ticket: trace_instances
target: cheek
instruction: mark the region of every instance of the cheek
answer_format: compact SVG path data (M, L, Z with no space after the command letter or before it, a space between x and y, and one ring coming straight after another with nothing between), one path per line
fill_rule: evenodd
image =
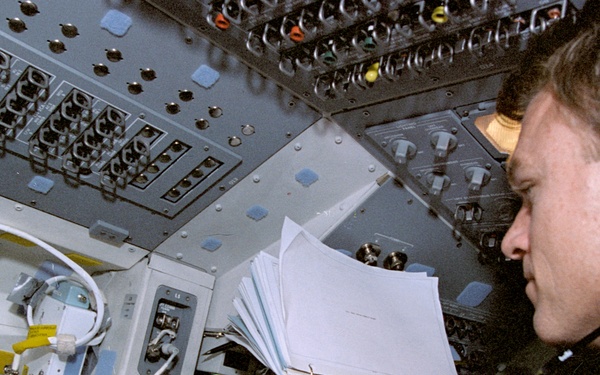
M530 237L531 245L531 260L537 279L544 279L556 292L561 291L572 294L574 288L580 289L585 285L592 285L600 282L600 236L598 236L600 205L596 199L591 200L584 190L564 184L569 189L555 189L546 196L537 196L531 211Z

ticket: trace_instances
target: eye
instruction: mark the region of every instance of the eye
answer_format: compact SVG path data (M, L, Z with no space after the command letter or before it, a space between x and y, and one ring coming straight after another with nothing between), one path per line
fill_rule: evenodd
M512 186L512 190L517 194L521 201L523 207L524 206L529 206L531 205L533 184L532 184L528 182L526 183L522 183L518 185L514 186Z

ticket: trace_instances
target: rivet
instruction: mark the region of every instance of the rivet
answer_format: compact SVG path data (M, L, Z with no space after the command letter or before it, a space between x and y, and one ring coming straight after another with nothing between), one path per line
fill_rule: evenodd
M49 45L49 49L54 53L59 54L65 52L66 50L65 44L61 41L57 39L53 40L48 40Z
M105 65L101 63L99 64L93 64L93 70L96 75L102 77L107 75L110 74L109 68Z
M122 60L123 59L121 51L120 51L117 49L107 49L106 51L105 49L106 55L108 60L112 62L118 62Z
M131 83L127 83L128 85L128 89L129 93L134 94L132 95L137 95L143 92L143 88L141 84L137 82L133 82Z
M22 1L20 7L22 13L28 16L34 16L39 13L39 11L37 5L31 1Z
M237 147L241 145L242 143L242 141L239 137L235 136L231 136L228 141L229 145L233 147Z
M60 24L63 35L68 38L74 38L78 36L79 35L77 27L69 23L67 24Z
M165 104L167 113L172 114L176 114L180 112L180 108L179 104L172 102L171 103L167 103Z
M194 99L194 96L192 91L188 90L180 90L179 92L179 96L180 100L185 101L190 101Z
M209 115L214 118L222 117L223 111L220 107L216 106L212 106L208 108L209 112Z
M254 126L250 125L251 124L247 124L242 126L242 134L247 136L251 135L255 133L255 129Z
M153 69L149 68L145 68L147 69L141 69L141 73L140 74L142 79L146 81L151 81L155 79L156 79L156 73Z
M13 18L11 19L7 19L9 24L9 27L13 32L20 33L26 30L27 30L27 28L25 22L18 18Z
M200 118L202 119L196 119L195 124L197 128L203 130L207 129L210 125L208 120L204 119Z

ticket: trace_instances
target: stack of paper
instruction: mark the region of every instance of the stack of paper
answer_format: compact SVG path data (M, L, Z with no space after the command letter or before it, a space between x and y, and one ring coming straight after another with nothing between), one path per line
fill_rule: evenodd
M233 303L239 315L229 318L238 335L228 335L230 339L244 346L276 374L373 375L383 374L394 375L400 374L439 375L456 373L445 331L437 287L437 278L429 277L425 274L394 271L368 266L328 247L286 217L283 227L279 259L262 252L252 262L251 277L243 279L239 287L240 297L236 297Z

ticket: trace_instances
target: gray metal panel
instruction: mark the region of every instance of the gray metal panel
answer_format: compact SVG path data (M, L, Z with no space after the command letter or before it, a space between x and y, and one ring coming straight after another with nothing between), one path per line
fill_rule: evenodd
M450 343L459 351L463 350L459 364L466 371L461 373L493 373L496 365L506 360L527 343L533 334L530 323L532 309L523 292L521 271L518 264L507 262L500 264L488 264L480 262L479 251L471 244L457 236L449 224L430 210L420 196L397 181L390 179L357 208L357 212L346 219L322 241L330 247L348 251L355 257L358 249L365 243L373 243L382 247L376 266L383 267L385 258L392 252L401 252L407 255L407 267L417 264L435 268L434 276L439 277L439 291ZM490 294L479 304L474 306L459 303L459 296L472 281L492 286Z
M319 115L299 100L194 33L170 20L159 11L143 2L118 4L74 1L67 1L36 4L38 13L27 16L18 1L3 2L0 8L7 21L0 26L1 50L10 57L10 73L0 87L3 108L17 102L12 99L21 82L32 85L22 74L30 69L47 77L47 88L40 89L34 105L20 99L18 104L30 106L25 115L10 118L18 122L14 129L2 128L6 139L2 144L3 156L0 160L4 177L0 183L0 194L6 197L87 227L101 220L130 233L126 242L153 250L165 239L318 119ZM88 103L79 122L66 121L68 130L61 135L52 134L50 120L60 117L62 108L74 108L72 95ZM101 20L109 10L118 10L131 18L131 26L123 36L116 36L101 27ZM102 135L98 124L106 114L106 107L119 112L124 121L111 136ZM207 90L190 78L202 64L218 72L218 81ZM35 176L42 176L55 185L45 194L26 187ZM60 139L60 145L53 148L40 141ZM244 125L252 125L254 132L247 135L242 132ZM219 107L221 116L211 115L210 107ZM76 155L86 157L91 150L91 160L82 162ZM204 120L208 127L197 127L198 120ZM18 29L21 21L27 29ZM69 34L76 27L77 33Z

